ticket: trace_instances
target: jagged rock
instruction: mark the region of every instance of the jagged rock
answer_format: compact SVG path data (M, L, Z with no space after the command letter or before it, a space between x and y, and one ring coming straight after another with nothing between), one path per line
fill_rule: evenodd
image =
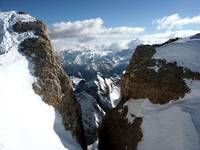
M118 88L119 84L119 78L117 77L119 76L108 79L103 77L102 75L98 74L97 74L96 78L92 79L88 81L83 80L81 81L80 82L76 88L75 93L78 93L84 91L93 96L96 100L102 109L106 112L107 112L112 108L116 106L118 102L118 99L114 99L112 96L112 93L115 88ZM120 93L116 93L117 96Z
M82 91L76 94L76 96L77 100L81 106L82 114L82 118L85 134L86 140L88 145L93 144L97 139L97 130L105 113L99 105L95 98L91 95L85 92L86 91Z
M66 129L70 131L74 137L76 137L77 141L82 145L83 149L86 149L86 144L84 134L83 126L81 121L82 121L81 111L80 107L73 94L73 91L71 83L68 77L65 73L56 57L53 52L53 47L52 49L51 43L48 37L47 30L44 24L40 21L34 21L32 22L18 22L13 25L13 31L21 33L19 32L33 31L37 37L35 38L30 38L23 41L20 45L21 46L20 51L23 54L32 62L33 66L33 71L32 73L37 77L37 81L33 84L33 88L37 94L41 95L44 102L55 107L59 111L62 116L64 125Z
M81 106L82 110L82 115L84 128L87 142L88 146L89 145L93 143L97 140L97 129L102 120L102 118L105 114L107 112L111 109L116 106L118 102L119 92L119 87L118 89L119 84L118 82L119 78L117 77L108 79L103 77L102 75L98 74L97 77L88 81L83 80L79 82L78 86L76 87L75 94L77 99Z

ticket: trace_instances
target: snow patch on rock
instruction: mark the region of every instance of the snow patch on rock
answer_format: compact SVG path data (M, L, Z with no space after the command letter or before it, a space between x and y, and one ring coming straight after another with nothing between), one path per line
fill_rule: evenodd
M160 67L156 65L157 66L149 67L146 68L151 69L158 73L158 72L160 68Z

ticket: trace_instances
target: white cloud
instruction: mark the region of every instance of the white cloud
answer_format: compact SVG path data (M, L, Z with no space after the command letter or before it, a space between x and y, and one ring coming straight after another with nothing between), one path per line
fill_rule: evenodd
M176 14L156 20L154 23L158 25L157 28L162 29L167 29L162 32L158 32L151 34L145 34L144 31L145 29L141 27L135 27L123 26L108 28L104 26L104 22L101 18L91 19L80 21L68 22L64 22L56 23L49 27L49 34L53 44L56 49L60 51L63 50L105 50L117 50L131 48L129 49L134 49L137 45L142 44L157 44L162 43L172 38L179 37L185 37L200 33L200 30L188 30L184 29L168 30L170 29L192 23L200 23L199 21L200 16L189 18L182 18L177 14Z
M130 49L134 49L139 45L143 43L144 42L140 39L135 39L131 41L128 43L128 48Z
M95 48L103 48L107 47L113 43L117 43L121 42L120 45L124 45L122 43L127 40L130 40L136 38L139 34L143 33L145 29L142 27L134 27L124 26L108 28L104 26L104 21L100 18L94 18L96 19L91 19L79 21L70 22L64 22L56 23L49 27L49 34L55 47L59 50L68 49L75 49L73 48L81 49L82 47Z
M49 26L49 34L52 39L67 38L73 38L86 36L87 37L98 33L101 32L101 28L103 24L103 20L99 18L95 18L97 19L92 19L80 21L70 22L62 22L53 24L50 28Z
M120 42L115 42L111 43L107 48L104 49L114 50L118 50L127 49L128 47L128 42L126 41L122 41Z
M144 34L136 37L131 40L124 40L114 41L114 43L111 39L109 42L94 41L90 42L82 43L72 40L60 39L52 40L53 44L56 48L58 50L65 50L69 49L80 50L86 50L90 49L97 50L101 50L105 49L110 50L119 50L128 48L133 49L138 45L141 44L159 44L164 42L172 38L181 37L186 37L194 35L198 33L200 33L200 30L179 30L175 31L166 31L157 33L149 34Z
M157 29L166 29L179 28L185 25L194 24L200 24L200 15L191 17L186 17L184 18L179 16L179 14L172 14L174 15L166 16L164 17L153 21L153 24L157 25Z

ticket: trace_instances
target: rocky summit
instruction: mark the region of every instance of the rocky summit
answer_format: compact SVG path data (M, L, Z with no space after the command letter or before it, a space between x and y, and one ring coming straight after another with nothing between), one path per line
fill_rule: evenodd
M164 150L171 149L175 150L176 149L195 149L199 147L198 143L200 132L199 127L199 117L196 115L200 113L198 109L200 105L198 90L199 90L200 76L200 67L197 56L200 56L200 42L198 35L185 39L172 39L162 44L154 45L141 45L136 48L125 73L124 74L121 80L121 101L119 105L104 116L99 132L99 150L113 149L118 150L124 149L131 150L151 150L160 149Z

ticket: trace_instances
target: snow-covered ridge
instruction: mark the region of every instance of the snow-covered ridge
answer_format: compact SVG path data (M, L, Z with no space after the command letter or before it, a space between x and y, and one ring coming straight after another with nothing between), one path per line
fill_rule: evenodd
M156 48L156 52L154 56L152 57L155 59L164 59L168 61L169 62L177 62L177 65L180 66L185 67L195 72L200 72L199 57L200 59L200 39L198 38L184 38L186 39L181 39L177 41L160 47Z
M37 19L26 14L18 14L13 11L11 12L0 12L0 84L0 116L1 120L0 129L0 149L3 150L36 150L34 149L42 150L46 149L51 150L62 150L66 149L75 150L81 149L79 145L74 141L70 134L66 132L62 123L61 118L57 112L55 112L54 108L46 104L42 101L41 97L35 94L32 88L32 85L36 79L31 73L31 63L18 51L19 45L22 41L28 38L35 37L34 32L27 32L19 34L13 31L12 25L19 21L25 22L34 21ZM57 134L60 134L61 132L64 136L59 138Z

